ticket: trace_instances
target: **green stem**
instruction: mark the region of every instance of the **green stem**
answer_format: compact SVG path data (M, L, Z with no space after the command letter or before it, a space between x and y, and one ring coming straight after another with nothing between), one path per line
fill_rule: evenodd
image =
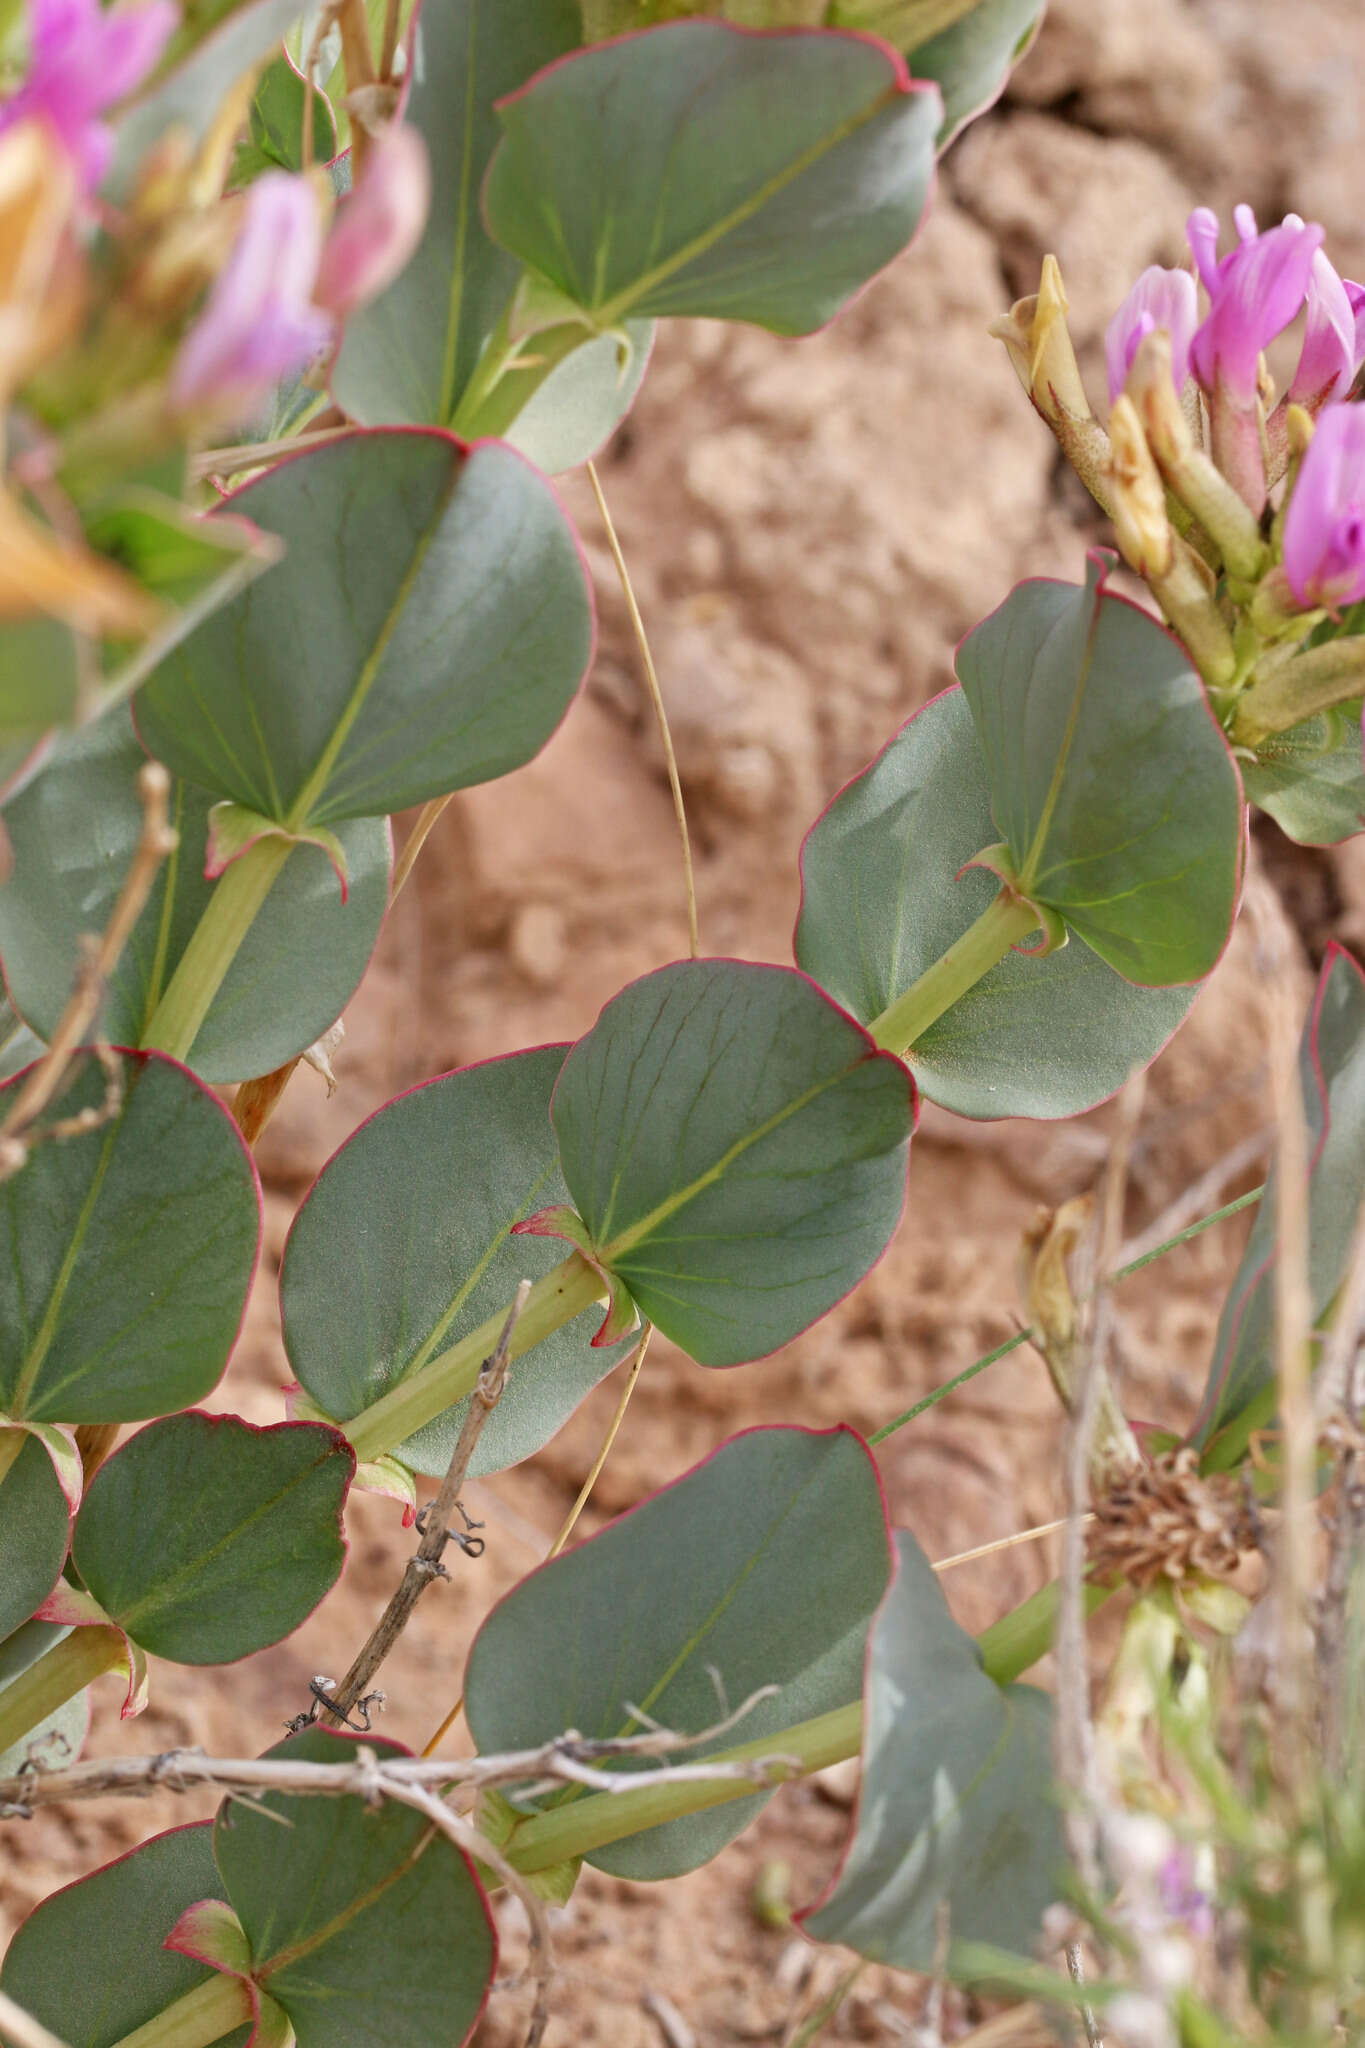
M531 1874L587 1854L642 1831L755 1793L753 1781L724 1777L710 1781L702 1779L592 1795L522 1820L503 1849L516 1869ZM774 1782L807 1774L860 1755L863 1727L863 1702L855 1701L813 1719L725 1750L709 1761L728 1764L778 1757L794 1759L793 1768L774 1773ZM1056 1583L1044 1587L978 1638L986 1672L997 1684L1011 1684L1051 1649L1059 1602ZM1116 1588L1090 1585L1085 1590L1087 1613L1094 1613Z
M29 1733L101 1675L122 1666L126 1653L118 1631L101 1626L80 1626L58 1642L0 1692L0 1754L21 1742Z
M474 1389L483 1362L495 1346L509 1312L506 1305L459 1342L402 1381L355 1418L340 1424L361 1462L385 1455ZM597 1273L575 1252L534 1285L512 1335L508 1356L514 1361L603 1297L605 1289Z
M159 1051L181 1060L187 1059L205 1017L245 937L291 853L292 842L275 834L258 840L228 867L216 886L167 987L144 1032L141 1043L144 1050Z
M1229 735L1235 743L1254 747L1271 735L1288 730L1313 715L1360 696L1365 683L1365 636L1354 635L1328 642L1284 662L1277 663L1262 681L1253 681L1238 699Z
M509 342L502 327L493 335L453 417L451 427L462 439L502 438L544 382L569 355L595 338L591 330L581 323L565 323L529 336L523 345Z
M903 1055L919 1038L1018 943L1039 928L1035 911L1003 888L989 906L949 949L868 1027L878 1047Z
M131 2033L120 2038L112 2048L208 2048L253 2019L251 2000L244 1980L217 1972Z

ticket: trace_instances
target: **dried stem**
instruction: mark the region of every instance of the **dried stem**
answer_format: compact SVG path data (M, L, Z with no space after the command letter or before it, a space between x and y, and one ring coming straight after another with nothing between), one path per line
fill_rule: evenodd
M1119 1255L1119 1266L1127 1266L1143 1259L1216 1203L1225 1187L1261 1161L1270 1148L1273 1133L1267 1128L1253 1133L1241 1141L1191 1184L1139 1235L1122 1246Z
M1080 2011L1088 2048L1103 2048L1103 2042L1094 2011L1087 2001L1082 2000ZM1085 1982L1082 1953L1080 1943L1074 1942L1066 1946L1066 1960L1069 1973L1078 1990L1083 1990Z
M1120 1240L1129 1162L1145 1095L1145 1078L1139 1071L1130 1077L1119 1097L1117 1123L1104 1177L1087 1302L1088 1338L1068 1436L1066 1466L1067 1498L1056 1641L1058 1670L1057 1767L1060 1784L1074 1796L1066 1827L1082 1883L1092 1895L1099 1895L1098 1797L1086 1651L1085 1520L1088 1509L1093 1439L1108 1381L1107 1366L1113 1327L1112 1273Z
M701 953L691 845L679 772L665 705L643 621L626 563L595 466L590 460L586 468L633 627L663 749L680 841L687 906L690 956L694 959Z
M395 864L390 891L390 904L394 901L407 881L418 856L429 834L451 800L448 794L431 800L424 804Z
M646 1322L630 1363L625 1384L600 1449L569 1514L546 1554L546 1561L558 1555L569 1539L590 1497L615 1441L642 1370L653 1326Z
M932 1568L935 1573L942 1573L963 1564L1041 1539L1046 1536L1066 1530L1069 1526L1069 1518L1063 1517L953 1555L934 1563ZM1088 1525L1095 1518L1088 1512L1080 1517L1083 1524Z
M14 2048L66 2048L66 2044L37 2021L4 1992L0 1990L0 2038L11 2042Z
M1336 1306L1329 1343L1315 1383L1316 1417L1320 1432L1339 1443L1331 1540L1318 1623L1317 1656L1323 1727L1323 1744L1329 1772L1337 1779L1347 1766L1349 1675L1346 1668L1347 1612L1352 1574L1365 1550L1365 1445L1359 1429L1360 1388L1357 1364L1365 1312L1365 1204L1362 1200L1355 1227L1344 1286Z
M380 1620L327 1705L322 1708L318 1717L324 1726L343 1726L403 1631L422 1593L435 1579L449 1577L441 1560L450 1534L449 1530L479 1437L505 1386L511 1337L531 1289L530 1280L520 1282L494 1350L485 1361L471 1396L460 1434L438 1494L425 1511L423 1536Z
M98 1013L105 986L145 906L162 860L177 847L178 836L168 823L170 777L162 764L148 761L139 772L138 788L143 810L142 830L133 858L103 936L91 946L78 971L75 986L45 1054L23 1084L0 1126L0 1180L11 1177L23 1165L35 1121L58 1091L75 1050L86 1037Z

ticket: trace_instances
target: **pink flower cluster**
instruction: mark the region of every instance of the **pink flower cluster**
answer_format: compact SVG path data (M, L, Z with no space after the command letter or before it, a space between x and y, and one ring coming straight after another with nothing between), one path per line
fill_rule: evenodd
M1209 304L1201 323L1196 278L1188 272L1152 266L1141 275L1106 330L1106 354L1111 400L1122 390L1142 337L1160 328L1170 335L1174 381L1181 389L1191 374L1206 393L1244 411L1256 403L1262 351L1304 311L1304 338L1287 399L1319 417L1300 467L1283 527L1284 570L1295 598L1304 608L1334 608L1365 599L1365 407L1344 402L1365 359L1365 286L1341 278L1323 251L1324 229L1290 213L1279 226L1260 232L1249 206L1235 208L1236 246L1219 257L1219 222L1208 208L1195 209L1187 229L1193 260Z

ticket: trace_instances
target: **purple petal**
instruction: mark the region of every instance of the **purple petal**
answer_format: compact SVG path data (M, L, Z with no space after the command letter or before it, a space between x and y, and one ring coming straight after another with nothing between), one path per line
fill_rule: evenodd
M1187 238L1200 278L1211 296L1217 287L1219 268L1217 249L1219 237L1219 223L1216 215L1207 206L1193 210L1187 223Z
M179 19L173 0L148 0L148 4L101 11L96 0L32 0L29 73L16 93L0 109L0 132L31 116L45 120L77 163L88 190L100 181L112 156L113 142L96 117L135 88L155 66Z
M108 108L134 90L155 67L178 23L178 11L172 0L145 0L145 4L115 9L104 14L101 21L101 81L98 108Z
M1210 292L1210 312L1194 336L1191 354L1196 376L1207 390L1221 384L1243 408L1251 405L1256 397L1259 356L1270 340L1294 319L1306 295L1314 254L1326 236L1320 225L1289 221L1241 244L1223 259Z
M1290 400L1315 410L1336 397L1344 397L1361 362L1357 346L1355 311L1343 281L1320 248L1314 254L1306 296L1307 315L1304 342L1296 372L1288 394Z
M319 302L341 316L379 295L405 267L421 239L430 200L430 171L426 146L416 130L392 125L372 146L366 166L351 194L342 200L323 250L316 289Z
M322 247L316 195L307 178L272 171L249 187L240 234L199 318L181 345L172 377L172 393L178 405L246 415L279 378L300 367L327 344L333 327L329 316L311 302Z
M1307 608L1351 604L1365 598L1365 407L1340 403L1325 408L1299 470L1285 520L1283 554L1286 574L1297 601Z
M1111 403L1120 393L1143 335L1163 328L1171 338L1173 379L1177 392L1183 387L1189 372L1190 347L1197 320L1197 292L1193 277L1188 272L1151 266L1141 275L1106 330L1105 343Z

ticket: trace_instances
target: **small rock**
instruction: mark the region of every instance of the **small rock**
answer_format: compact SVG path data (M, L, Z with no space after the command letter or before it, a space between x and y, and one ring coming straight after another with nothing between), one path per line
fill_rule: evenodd
M531 903L523 906L514 916L508 937L508 950L515 967L538 987L547 988L556 984L562 976L568 953L567 931L563 914L556 906L544 903Z

